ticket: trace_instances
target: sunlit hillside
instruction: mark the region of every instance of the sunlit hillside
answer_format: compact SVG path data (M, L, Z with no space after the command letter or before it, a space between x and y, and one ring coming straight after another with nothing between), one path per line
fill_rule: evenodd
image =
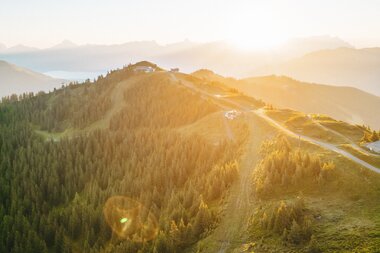
M351 87L339 87L328 85L324 85L300 82L290 78L275 76L244 79L241 83L236 85L236 88L249 95L254 96L274 105L284 108L289 108L309 113L314 113L325 114L337 119L345 121L353 124L368 125L376 129L380 129L380 117L374 117L370 108L380 108L380 97L374 95Z
M261 99L267 103L277 107L298 110L307 113L323 114L352 124L367 125L375 129L380 129L380 117L374 117L372 109L380 108L380 97L352 87L340 87L329 85L302 82L285 76L278 76L274 75L259 77L253 77L244 79L226 78L209 70L200 70L191 74L194 76L224 83L230 87L237 89L245 94Z
M379 193L380 157L365 148L363 136L373 135L370 129L351 125L334 119L266 106L264 102L247 96L232 88L221 77L218 81L205 75L200 78L175 71L167 71L148 61L110 72L94 81L69 85L49 93L29 94L4 99L0 106L1 196L0 252L77 252L274 252L371 252L380 247L378 238L379 204L376 197Z

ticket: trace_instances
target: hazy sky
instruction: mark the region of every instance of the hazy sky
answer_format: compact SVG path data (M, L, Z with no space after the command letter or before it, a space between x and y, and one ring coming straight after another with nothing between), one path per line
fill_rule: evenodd
M161 43L168 43L188 39L201 42L220 40L226 40L245 47L260 48L276 45L292 37L304 37L316 35L326 35L337 36L358 47L373 46L380 46L380 0L259 0L189 0L185 1L175 0L25 0L0 0L0 42L10 46L18 44L40 47L46 47L56 44L65 39L81 44L87 43L106 44L120 43L137 40L155 40Z

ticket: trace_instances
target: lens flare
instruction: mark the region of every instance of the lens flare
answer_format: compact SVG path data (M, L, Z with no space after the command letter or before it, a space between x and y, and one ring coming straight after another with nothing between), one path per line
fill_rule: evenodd
M120 221L120 223L126 223L128 220L128 218L121 218Z
M109 198L106 202L104 206L103 213L106 221L113 231L115 233L122 239L130 239L137 242L142 242L151 240L155 238L158 232L158 225L157 220L153 213L151 212L140 203L130 198L122 196L114 196Z

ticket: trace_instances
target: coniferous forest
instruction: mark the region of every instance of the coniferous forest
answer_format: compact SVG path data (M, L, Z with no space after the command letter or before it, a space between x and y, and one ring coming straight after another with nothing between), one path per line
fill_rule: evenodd
M235 142L223 141L214 146L198 135L186 136L178 132L176 128L193 122L215 111L215 105L180 87L169 84L168 80L159 76L142 81L119 94L123 106L111 116L107 114L114 106L110 99L117 83L135 75L128 66L123 69L111 72L105 77L100 77L94 82L87 81L82 84L71 84L49 93L29 94L4 98L0 106L0 221L0 252L30 253L57 252L177 252L208 234L218 223L219 204L232 182L237 179L239 151L242 140ZM148 240L137 241L131 236L121 239L114 233L104 218L104 204L112 196L125 196L142 205L157 222L155 237ZM66 130L73 133L56 138L50 137L49 133L59 133ZM101 120L109 116L109 125Z

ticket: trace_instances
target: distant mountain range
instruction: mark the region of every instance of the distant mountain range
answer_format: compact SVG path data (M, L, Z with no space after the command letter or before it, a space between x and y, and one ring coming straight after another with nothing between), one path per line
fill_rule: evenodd
M324 36L318 37L301 38L290 40L281 47L273 51L243 51L223 41L206 43L195 43L188 40L171 44L161 45L154 41L138 41L115 45L78 45L70 41L66 40L50 48L44 49L38 49L21 45L7 48L0 43L0 59L43 73L59 78L82 80L86 78L94 78L112 69L119 68L129 63L145 60L152 61L166 68L178 67L184 72L191 72L202 68L211 69L226 76L245 77L259 76L276 74L290 76L303 81L355 87L380 96L380 48L356 49L346 42L336 37Z
M337 119L351 123L369 125L375 129L380 129L380 117L376 117L378 114L380 106L380 97L368 93L352 87L341 87L326 85L301 82L285 76L269 76L250 78L239 80L224 77L216 74L208 70L202 70L192 73L197 77L224 83L243 92L248 95L262 100L279 108L287 108L300 111L307 113L312 113L325 114Z
M98 73L121 67L126 64L137 61L148 60L155 62L161 66L168 68L173 67L178 67L185 72L191 72L201 68L207 68L230 76L249 76L252 71L268 65L278 64L317 50L345 47L353 47L346 42L338 38L327 36L303 38L291 40L277 50L264 52L256 51L243 51L228 43L221 41L206 43L195 43L188 40L166 45L161 45L154 41L138 41L115 45L79 45L66 40L51 48L41 49L19 46L8 49L0 49L0 58L18 65L26 67L42 73L50 72L87 72Z
M154 58L160 55L170 55L178 51L190 48L196 44L188 41L164 46L160 45L154 41L129 42L124 44L116 45L77 45L69 41L65 41L48 49L32 49L28 50L24 47L20 47L18 52L11 48L0 51L0 58L18 65L26 67L42 73L55 71L76 72L102 72L121 67L131 62Z
M353 46L345 41L337 37L325 36L313 36L315 37L299 38L290 40L279 48L277 51L277 53L288 56L289 58L300 57L311 52L330 49L345 48L353 48Z
M358 88L379 96L380 96L380 48L368 48L364 49L344 48L323 50L307 54L304 56L276 65L270 65L251 72L251 76L260 75L269 75L273 74L290 76L300 80L312 82L343 86L350 86Z
M64 82L63 80L55 79L45 75L23 68L9 63L4 61L0 61L0 97L7 96L13 94L20 94L25 92L29 92L48 91L60 86Z

